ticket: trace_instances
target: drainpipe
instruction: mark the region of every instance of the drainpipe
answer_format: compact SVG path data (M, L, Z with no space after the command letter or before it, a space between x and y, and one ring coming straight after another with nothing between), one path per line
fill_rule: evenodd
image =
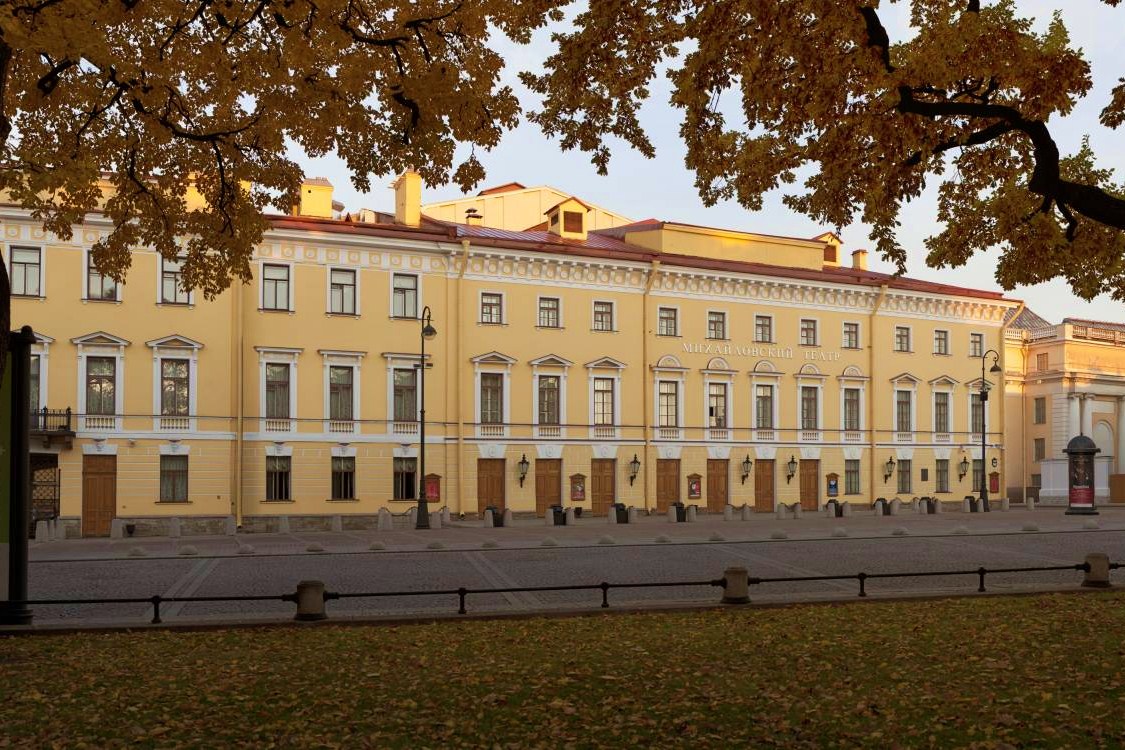
M233 331L232 350L235 378L235 443L233 475L232 502L236 526L242 526L243 516L244 401L244 370L243 351L244 338L243 283L234 283L232 287L232 303Z
M455 405L457 417L457 473L456 494L458 514L465 511L463 502L465 465L464 456L464 418L462 406L462 381L461 377L462 359L462 341L465 335L463 324L465 317L462 313L463 296L463 278L467 270L470 250L470 241L462 238L460 260L461 265L457 275L456 288L456 318L454 380Z
M1007 364L1006 359L1008 323L1004 323L1000 329L1000 341L997 349L1000 354L1000 365L1002 370L997 389L1001 395L999 409L1000 431L1002 436L1006 434L1005 414L1006 410L1006 394ZM1002 437L1000 444L1001 463L1000 468L1000 479L1004 494L1002 498L1007 496L1007 481L1006 446L1005 441ZM1026 416L1025 392L1026 388L1025 380L1021 377L1019 385L1020 389L1021 420ZM1020 491L1026 502L1026 455L1021 465L1021 480ZM1010 321L1014 322L1022 312L1025 306L1021 301ZM1021 445L1027 441L1022 440L1026 424L1025 420L1021 422L1019 433ZM1021 340L1021 352L1026 346L1026 342Z
M651 457L651 426L653 421L652 408L652 385L649 373L646 369L649 365L648 346L650 335L649 301L651 289L660 270L661 264L660 260L653 260L642 297L643 331L642 342L642 369L643 427L643 450L646 460L642 463L644 496L644 506L647 514L650 508L648 499L655 494L655 487L650 487L650 478L654 481L655 475L650 469Z
M873 502L876 496L875 487L877 474L876 439L876 433L874 425L875 401L874 393L875 379L875 350L874 346L876 317L884 302L887 294L888 286L884 284L880 286L880 291L869 317L868 339L869 361L869 386L867 396L867 429L869 437L869 467L870 497Z

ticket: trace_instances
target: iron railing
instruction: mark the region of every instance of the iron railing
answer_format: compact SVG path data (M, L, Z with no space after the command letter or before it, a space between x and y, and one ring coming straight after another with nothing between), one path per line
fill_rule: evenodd
M32 411L30 415L29 429L33 433L57 432L62 433L74 433L74 428L72 417L72 412L69 407L64 410L51 410L46 407Z
M448 589L372 592L324 592L324 601L367 598L414 597L458 597L458 614L467 614L466 600L469 596L564 591L601 591L601 608L609 608L609 590L690 587L727 587L726 579L623 583L600 582L595 584L485 588L463 587ZM1090 572L1089 562L1070 565L969 569L957 570L843 574L835 575L773 577L749 577L748 582L751 586L766 584L855 580L859 583L858 597L867 597L867 581L919 577L954 577L977 576L978 582L977 593L986 593L985 581L986 575L1038 572ZM29 599L10 603L31 606L104 604L149 604L153 609L151 624L161 624L160 607L165 604L182 603L265 601L297 602L297 594L291 593L278 595L180 596L167 597L156 595L144 597L46 599ZM1123 564L1111 561L1109 570L1119 570Z

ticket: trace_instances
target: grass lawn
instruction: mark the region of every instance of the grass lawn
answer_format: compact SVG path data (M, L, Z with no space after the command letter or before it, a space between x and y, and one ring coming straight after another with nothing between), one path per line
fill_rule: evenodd
M1108 593L687 612L548 619L447 622L429 625L250 629L201 632L150 632L0 638L0 747L510 747L743 746L1121 747L1125 742L1125 593Z

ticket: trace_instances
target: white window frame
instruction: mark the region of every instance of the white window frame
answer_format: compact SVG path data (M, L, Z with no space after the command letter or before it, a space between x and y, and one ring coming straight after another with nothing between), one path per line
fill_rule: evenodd
M161 432L197 432L198 353L204 344L177 336L170 336L145 343L152 349L153 365L153 430ZM189 376L189 402L188 417L165 417L161 416L162 406L162 363L163 359L188 360Z
M841 322L841 349L849 351L854 351L862 349L863 345L862 341L863 333L862 322L854 320L846 320ZM856 347L849 347L845 345L846 337L846 327L849 325L855 325L857 328L857 336Z
M259 355L259 431L264 434L291 433L297 431L298 360L303 348L267 347L254 347ZM289 378L289 419L266 419L266 364L286 364L290 367Z
M980 331L969 331L969 344L967 348L969 357L973 359L980 359L985 351L987 351L987 338L984 332ZM981 354L973 354L973 336L980 336L981 344Z
M323 379L323 412L324 416L323 429L326 434L336 435L341 434L354 434L360 432L361 420L360 406L361 366L365 352L338 350L317 350L322 357ZM331 420L330 371L332 367L352 368L352 420Z
M852 443L863 442L865 433L867 429L866 416L866 388L868 377L861 375L841 375L837 377L839 384L839 423L840 432L843 442ZM847 430L845 416L845 393L846 389L855 389L859 391L859 411L858 430Z
M477 321L477 325L507 325L508 321L508 307L505 292L487 289L478 290ZM487 322L483 320L483 298L484 294L500 296L500 322Z
M85 303L92 302L114 304L122 304L124 295L124 282L115 282L115 286L116 296L114 300L109 300L89 297L89 273L92 266L92 250L84 247L83 252L84 261L82 265L83 270L82 283L81 289L82 293L81 301Z
M892 393L892 403L891 407L892 423L896 443L915 443L915 434L917 430L917 389L916 384L909 384L905 381L897 381L893 384ZM898 397L900 393L908 393L910 397L910 418L911 424L909 430L904 430L899 423L898 406Z
M617 314L618 310L616 301L607 299L595 299L591 301L590 312L590 328L591 332L604 333L612 333L618 331L617 324ZM610 329L605 329L595 328L595 316L596 304L610 304Z
M554 355L548 355L531 361L532 369L531 395L532 413L532 423L537 438L565 438L567 430L567 380L570 366L574 363ZM554 376L559 378L559 425L541 425L539 421L539 376ZM561 322L561 300L560 302L560 324Z
M562 295L541 294L536 297L535 320L535 327L540 329L551 330L560 330L565 327L564 318L564 304ZM541 304L543 299L552 299L557 301L558 305L558 326L543 326L540 322Z
M294 300L295 296L295 263L291 261L270 259L260 259L258 265L258 305L259 311L270 312L286 312L291 313L295 312ZM266 265L288 267L288 284L287 309L264 308L264 269Z
M949 444L953 442L953 437L956 433L955 404L955 390L956 380L943 376L930 381L931 391L931 417L932 441L936 444ZM936 412L937 395L943 393L948 396L948 430L944 432L937 430Z
M899 323L894 323L892 335L892 351L899 353L914 353L913 347L915 339L914 335L913 326ZM901 328L907 331L907 349L898 349L898 332Z
M799 346L810 347L817 347L821 346L821 328L819 318L805 316L798 319L798 331L797 342ZM814 342L811 344L806 344L803 342L802 331L804 322L812 322L814 326Z
M400 271L391 271L388 277L388 316L392 318L406 320L416 319L424 308L424 304L422 291L423 287L422 278L422 274ZM394 309L394 276L413 276L416 280L416 311L417 315L413 318L406 316L396 316ZM358 273L357 275L357 311L358 309Z
M796 391L796 429L798 442L822 442L826 430L823 416L824 406L824 381L827 376L819 373L799 372L796 375L797 386ZM814 387L817 391L817 427L814 431L805 429L802 424L802 391L803 387Z
M752 336L753 343L776 343L776 318L771 314L754 313ZM758 332L757 327L758 318L764 318L769 320L770 334L770 341L760 341L757 337Z
M707 439L713 441L726 441L732 439L734 431L735 413L733 378L734 374L726 375L711 373L704 376L702 423L707 431ZM726 427L712 427L710 421L710 385L721 385L725 388L726 408Z
M110 431L120 431L122 427L124 407L124 362L125 348L131 344L127 341L103 332L99 332L71 340L77 346L78 366L77 401L79 414L82 415L82 426L84 431L95 433ZM109 357L115 359L115 377L114 381L115 399L113 426L108 430L103 427L92 429L86 426L87 416L86 391L87 377L86 360L90 357ZM85 341L96 338L104 338L113 343L100 343L90 344ZM99 415L93 419L106 419Z
M32 344L30 354L39 358L39 402L32 406L37 411L47 408L49 400L48 395L49 347L54 342L53 338L34 332L35 342Z
M673 305L658 305L657 309L656 332L656 336L669 337L681 337L681 326L682 323L679 306ZM660 313L664 310L671 310L675 312L676 325L674 334L666 334L660 333Z
M683 439L684 421L685 384L687 368L680 366L679 361L673 357L668 361L675 361L675 364L658 364L652 367L653 377L653 387L652 398L654 421L653 428L654 440L679 440ZM659 402L659 385L661 381L673 382L677 383L677 423L675 427L659 426L659 420L660 409Z
M714 341L730 341L730 324L729 326L730 317L727 311L713 308L709 308L706 312L705 323L705 340ZM712 314L717 314L722 316L723 336L719 338L712 338L710 335L710 319Z
M952 356L952 339L951 330L938 328L933 331L933 354L937 356ZM947 352L937 352L938 335L943 332L945 335L946 346Z
M360 317L361 313L360 303L361 297L360 278L361 274L359 268L345 265L336 264L326 266L326 284L325 288L326 298L326 313L332 315L350 317ZM332 299L332 272L337 270L353 273L354 283L354 312L335 312L331 309Z
M586 365L588 376L588 421L590 437L594 439L616 439L620 438L621 414L622 407L620 386L624 367L623 363L604 357ZM613 407L613 425L595 425L594 381L599 378L605 378L613 380L612 389L614 402Z
M419 371L417 369L420 359L418 354L384 352L386 375L386 430L388 434L403 435L418 435L421 405L421 379L416 377L415 419L407 422L395 421L394 392L394 371L398 369ZM426 355L426 364L430 363L430 356Z
M973 429L972 412L972 402L971 395L975 392L980 392L982 383L979 377L966 384L967 391L966 408L967 419L965 432L969 435L968 442L973 443L974 441L978 444L977 449L979 451L980 434ZM989 400L982 410L984 432L986 439L990 432L990 406L992 402L992 396L996 389L996 383L985 380L989 387Z
M781 389L783 373L774 371L753 371L749 373L751 380L751 423L754 441L771 442L777 442L781 431L780 415ZM757 385L769 385L773 387L772 400L772 428L757 428Z
M178 307L192 307L195 303L195 294L194 290L187 290L188 302L186 303L166 302L163 297L163 267L166 260L158 251L155 255L157 260L156 265L156 304L161 306ZM178 255L177 258L182 262L186 260L186 257Z
M39 254L39 295L17 295L12 291L12 297L22 299L46 299L46 247L38 245L26 245L7 243L5 257L6 269L8 273L9 283L12 279L13 255L13 250L36 250Z
M474 369L474 419L477 437L499 438L508 436L511 417L511 369L517 360L497 352L491 353L472 358ZM487 425L482 424L481 375L486 373L502 375L502 407L501 422L497 424L491 423ZM502 301L502 313L505 308Z

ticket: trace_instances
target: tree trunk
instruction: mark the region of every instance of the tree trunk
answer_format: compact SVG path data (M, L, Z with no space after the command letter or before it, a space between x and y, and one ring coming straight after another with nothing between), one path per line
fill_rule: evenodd
M0 383L3 383L7 362L8 338L11 322L11 304L10 285L2 249L0 249Z

